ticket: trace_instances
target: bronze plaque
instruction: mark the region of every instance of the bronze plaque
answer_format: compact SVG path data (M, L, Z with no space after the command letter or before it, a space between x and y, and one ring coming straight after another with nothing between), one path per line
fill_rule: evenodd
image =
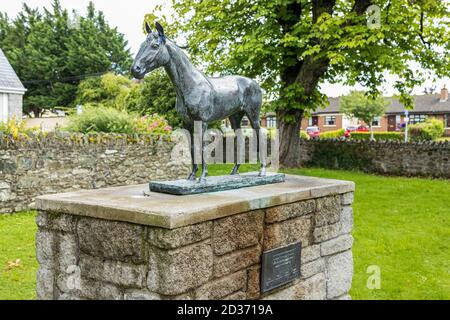
M300 275L301 245L301 241L287 246L267 251L263 253L262 262L262 281L261 288L262 292L266 292L290 282L301 276Z

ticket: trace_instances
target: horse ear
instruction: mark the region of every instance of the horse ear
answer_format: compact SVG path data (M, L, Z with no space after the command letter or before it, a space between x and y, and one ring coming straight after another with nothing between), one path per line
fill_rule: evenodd
M158 32L160 36L164 36L164 30L160 23L159 22L155 22L155 25L156 29Z
M148 35L149 34L151 33L151 29L149 24L146 22L145 23L145 29Z

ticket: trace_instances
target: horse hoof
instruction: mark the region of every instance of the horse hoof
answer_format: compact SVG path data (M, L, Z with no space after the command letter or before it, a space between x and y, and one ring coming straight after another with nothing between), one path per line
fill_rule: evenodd
M259 176L262 177L266 176L266 170L265 169L261 169L259 173Z
M205 184L206 182L206 177L200 177L198 181L199 184Z
M196 178L195 174L192 174L188 176L187 180L190 181L195 181L196 179Z

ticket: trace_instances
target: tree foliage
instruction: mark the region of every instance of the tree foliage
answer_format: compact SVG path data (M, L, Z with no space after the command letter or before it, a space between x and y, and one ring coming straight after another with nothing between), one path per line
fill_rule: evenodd
M51 10L46 9L40 10L31 8L24 3L22 11L12 20L5 14L0 13L0 45L20 78L28 90L25 96L24 105L24 111L29 114L33 112L35 116L39 116L44 109L49 109L59 106L73 106L77 88L79 81L87 76L100 74L110 71L121 73L127 73L132 60L127 46L127 42L117 29L109 26L104 17L103 13L96 10L92 2L88 6L86 16L79 19L78 24L70 25L74 15L62 8L58 0L54 0Z
M104 75L99 78L83 80L78 87L76 102L81 105L102 106L136 113L142 116L146 116L156 114L163 116L173 128L181 126L181 119L175 109L175 91L167 75L160 71L155 71L145 77L143 81L139 83L135 83L127 77L110 73Z
M412 87L422 82L428 71L434 71L438 77L450 74L449 14L447 1L429 0L290 0L173 0L175 24L166 26L167 30L174 29L186 35L190 53L199 63L206 63L208 74L241 74L258 79L269 96L276 97L279 128L281 132L280 161L287 166L298 165L299 140L298 135L301 117L306 112L325 104L326 100L320 89L320 84L326 81L333 83L339 82L351 85L358 83L364 85L374 97L379 94L387 72L397 76L398 80L395 85L405 106L412 107L412 101L409 94ZM153 12L150 17L158 16L158 12ZM376 8L380 9L379 20Z
M362 120L369 126L371 134L371 138L373 141L373 131L372 124L375 118L381 116L385 113L387 106L387 102L382 96L376 98L368 96L363 92L359 91L352 91L349 95L341 97L340 102L340 111L344 114L350 117Z

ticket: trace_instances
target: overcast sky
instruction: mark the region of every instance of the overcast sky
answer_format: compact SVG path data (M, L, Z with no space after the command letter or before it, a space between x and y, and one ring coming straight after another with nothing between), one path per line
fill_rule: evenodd
M141 30L144 13L150 12L152 8L159 4L163 5L165 14L169 16L171 12L170 4L171 0L93 0L97 9L103 11L110 25L117 26L119 31L124 33L133 54L136 53L144 37ZM0 7L0 11L5 12L12 18L21 10L23 0L2 0ZM325 83L321 85L321 91L331 97L335 97L348 93L352 88L347 86L339 85L333 85ZM63 7L70 10L74 9L83 16L90 0L60 0ZM446 78L440 80L435 83L427 82L422 86L414 89L414 94L422 94L424 87L436 86L438 91L445 84L450 88L450 79ZM52 0L29 0L25 3L32 7L51 7ZM389 81L383 88L384 95L391 95L396 94L392 87L395 79L387 74L386 77ZM364 89L359 86L354 89Z

